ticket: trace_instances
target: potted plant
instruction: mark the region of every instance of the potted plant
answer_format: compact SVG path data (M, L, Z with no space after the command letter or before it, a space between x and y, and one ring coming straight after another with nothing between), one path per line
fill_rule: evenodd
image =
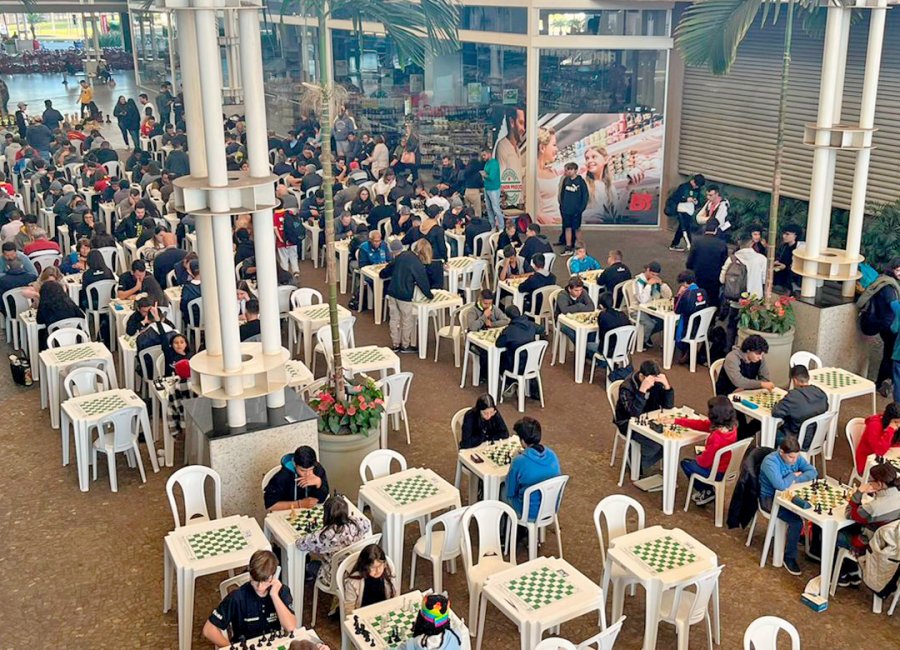
M355 497L360 484L358 467L367 454L379 448L381 421L384 416L383 392L371 377L363 376L361 383L344 386L345 395L341 396L331 383L326 384L310 399L309 404L318 416L318 429L319 459L328 472L330 485L340 493Z
M771 381L780 386L786 386L789 381L789 362L792 351L794 336L795 315L791 304L795 299L789 296L761 298L753 294L744 294L739 302L739 321L738 342L740 343L750 335L757 334L763 337L769 344L769 352L766 358Z

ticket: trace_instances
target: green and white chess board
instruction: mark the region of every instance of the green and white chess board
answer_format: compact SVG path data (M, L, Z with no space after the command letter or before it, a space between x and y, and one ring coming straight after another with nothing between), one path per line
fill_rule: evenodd
M404 506L427 498L433 496L438 493L438 488L427 478L420 475L416 475L398 481L385 486L383 490L389 497L399 505Z
M113 412L119 409L128 407L129 406L120 395L102 395L93 399L84 401L79 404L80 409L86 414L90 416L95 416Z
M692 550L670 536L666 536L636 545L630 549L635 556L657 573L662 573L666 571L688 565L696 561L696 556Z
M793 493L792 497L798 497L807 502L814 508L818 506L825 510L836 508L842 508L847 504L849 491L846 487L823 482L817 482L815 488L810 484L797 489Z
M509 286L517 289L529 276L521 276L523 277L511 278L505 281Z
M473 258L469 257L455 257L457 258L452 258L446 262L447 266L456 269L464 269L475 263L477 260Z
M361 364L375 362L384 360L384 356L383 351L377 348L365 350L351 350L346 353L346 360L352 364Z
M52 354L59 363L65 363L93 358L98 356L92 344L83 344L85 345L72 346L65 348L58 348Z
M192 559L201 560L215 557L247 548L248 544L243 532L237 525L232 525L225 528L201 532L190 535L185 538Z
M599 312L585 312L570 314L567 317L576 322L587 325L596 325L597 323Z
M744 399L770 411L783 399L784 394L775 393L766 391L742 396L742 399Z
M603 270L595 270L591 271L586 271L578 274L581 279L586 282L596 283L598 278L602 274Z
M432 292L433 294L433 298L429 300L424 295L420 295L415 298L413 302L420 303L430 303L434 304L438 303L454 301L458 298L446 290L436 290Z
M288 516L286 520L297 533L305 533L322 528L324 524L324 506L320 504L310 509L303 509L294 511Z
M516 596L531 610L537 610L574 595L577 591L576 587L568 580L568 576L563 570L555 570L549 567L544 566L510 581L505 585L506 589Z
M824 384L831 388L837 389L852 386L860 383L861 381L859 377L842 369L836 368L830 368L820 371L812 371L811 378L815 381Z
M303 315L313 320L327 319L329 316L329 305L317 305L311 308L306 308L302 310Z
M472 333L473 338L476 338L482 341L496 345L498 338L505 328L506 327L497 327L480 330Z
M670 298L662 298L656 300L650 301L647 306L648 308L658 312L672 312L674 309L674 300Z
M371 621L371 626L384 642L385 646L391 648L403 645L412 635L412 628L419 611L419 606L415 604L409 609L395 609L376 616ZM388 642L395 630L400 640L393 643Z
M506 466L511 464L511 458L522 449L520 443L516 440L504 440L485 446L484 454L491 462L498 466Z

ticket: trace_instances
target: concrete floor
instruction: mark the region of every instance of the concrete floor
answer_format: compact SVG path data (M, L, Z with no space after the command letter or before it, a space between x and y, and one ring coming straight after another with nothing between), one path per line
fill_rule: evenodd
M0 576L0 648L22 648L37 644L53 648L177 647L176 613L162 614L162 540L173 524L164 491L170 469L149 475L146 485L119 460L119 493L111 494L102 462L99 479L86 494L79 492L74 465L60 466L60 432L50 429L48 412L39 408L39 387L18 388L4 371L0 376L0 409L6 420L0 431L0 451L6 470L0 476L0 494L4 495L0 526L5 533ZM618 466L608 466L614 430L602 386L573 383L571 357L568 366L543 367L547 408L528 402L527 414L542 420L546 442L558 453L564 472L572 476L561 512L565 558L599 583L602 566L591 514L596 503L608 494L625 493L641 501L647 512L647 524L683 528L715 551L725 568L722 577L722 649L740 649L744 628L759 615L779 615L793 622L800 632L804 648L857 649L864 629L866 645L877 648L897 648L895 621L871 613L871 595L866 589L840 589L825 613L814 614L798 600L804 584L818 572L817 566L801 558L804 575L798 579L777 568L758 568L763 535L758 532L751 548L744 547L745 531L714 528L712 506L662 515L659 494L646 494L629 485L617 487ZM428 466L452 481L456 454L448 424L455 410L473 404L480 390L460 387L449 349L445 347L439 363L404 355L402 367L415 373L409 405L412 444L407 447L398 432L391 435L391 446L405 455L411 466ZM658 258L670 283L683 265L683 255L668 251L668 232L604 231L587 234L588 249L601 258L607 248L622 248L633 271L645 261ZM77 98L56 80L15 78L10 83L13 105L24 93L33 110L45 96L53 98L61 110L70 110ZM680 366L670 372L677 402L702 410L711 392L705 367L693 375ZM617 647L628 650L641 647L644 612L642 592L625 601L627 619ZM218 602L218 575L198 580L195 604L195 644L208 647L199 635L204 619ZM490 607L484 648L518 648L519 636L512 623ZM357 321L357 340L362 344L388 344L388 326L374 326L370 312ZM444 576L454 609L465 617L469 607L463 572ZM562 635L577 642L597 633L595 616L587 616L562 626ZM841 435L829 473L846 480L850 470L849 453ZM340 647L338 624L320 618L315 629L334 648ZM848 418L868 414L865 398L848 402L841 415L841 429ZM303 284L322 289L324 272L303 264ZM658 648L675 648L674 628L662 625ZM103 109L124 91L122 83L111 93L102 88L96 93ZM691 630L691 647L706 646L702 624ZM510 426L520 415L506 402L500 408ZM559 553L552 534L540 552L549 555ZM421 566L416 587L425 588L429 569ZM687 482L680 478L676 504L683 503ZM647 357L659 359L659 350L636 357L636 364ZM407 536L407 561L414 535L411 527ZM308 625L311 593L307 589L306 620Z

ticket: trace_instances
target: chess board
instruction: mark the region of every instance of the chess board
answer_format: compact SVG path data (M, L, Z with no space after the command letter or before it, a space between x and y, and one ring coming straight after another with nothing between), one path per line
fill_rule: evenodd
M501 333L504 331L505 327L496 327L485 329L472 333L473 337L485 342L496 345L496 343Z
M845 486L826 483L821 481L816 483L816 488L812 484L808 484L793 491L792 497L798 497L807 502L814 508L820 505L823 510L835 508L842 508L846 505L850 491Z
M696 561L696 555L687 547L670 536L666 536L635 545L630 549L631 553L656 573L662 573L669 570L685 566Z
M447 291L441 290L436 290L432 292L433 294L433 298L429 300L424 295L420 295L412 301L414 302L419 303L430 303L432 304L457 300L457 297Z
M511 464L511 459L510 457L521 451L522 447L518 440L505 440L492 444L488 444L482 455L494 464L501 467L506 466Z
M392 648L403 645L412 635L412 628L419 611L419 605L414 603L411 609L395 609L376 616L370 622L371 626L384 642L385 647ZM387 642L392 636L395 629L400 640L393 643Z
M455 258L452 258L446 262L447 266L459 270L468 268L468 267L473 264L478 260L468 257L459 257Z
M201 560L245 549L248 545L244 534L236 524L227 527L193 534L185 538L189 553L192 559Z
M555 570L545 565L535 570L510 581L505 585L506 589L517 597L531 610L536 610L574 595L577 591L574 585L569 581L566 573L561 570Z
M81 345L55 349L53 355L58 363L64 363L83 360L93 358L97 356L96 352L93 345L88 344L86 345Z
M438 493L438 489L426 476L416 475L398 481L385 486L383 490L393 501L402 506L417 502L432 496Z
M302 315L312 320L320 320L329 318L329 305L317 305L311 308L306 308L302 309Z
M506 284L513 288L517 289L530 275L528 276L519 277L515 278L511 278L505 281Z
M305 533L322 528L324 521L324 506L320 504L310 509L303 509L294 511L285 519L297 533Z
M124 347L126 347L131 350L136 350L136 336L128 335L126 334L121 336L121 341Z
M659 312L672 312L674 309L674 303L673 299L660 298L662 299L652 300L647 304L647 308Z
M567 317L575 322L587 325L596 325L598 320L599 312L593 311L595 312L584 312L572 314L568 314Z
M28 322L32 322L36 320L36 315L37 311L34 309L31 309L24 311L19 314L19 319Z
M578 274L581 279L586 282L596 283L598 278L602 274L603 270L595 270L591 271L586 271Z
M823 384L831 388L836 389L848 387L861 383L861 379L854 374L838 368L830 368L819 371L813 371L811 374L811 379L816 382Z
M110 395L101 395L96 398L79 403L79 407L86 415L93 416L101 415L115 411L129 406L120 395L116 394Z
M752 394L742 395L742 399L755 404L770 411L783 399L784 395L777 393L766 391Z
M372 264L362 268L369 269L376 275L378 275L382 269L383 269L387 266L387 262L382 264Z
M378 348L372 348L374 349L360 350L352 350L345 353L346 361L352 364L361 364L385 360L384 359L383 351Z

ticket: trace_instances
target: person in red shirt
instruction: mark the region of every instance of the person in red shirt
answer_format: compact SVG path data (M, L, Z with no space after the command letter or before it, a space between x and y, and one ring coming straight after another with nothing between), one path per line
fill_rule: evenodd
M66 136L69 141L76 140L80 140L83 142L87 139L87 135L84 133L83 129L84 127L80 124L75 125L74 129L67 132Z
M4 192L8 197L13 197L16 193L13 185L8 182L4 173L0 171L0 191Z
M32 259L41 255L52 253L60 254L61 250L59 246L56 242L49 240L46 231L40 228L36 228L32 234L34 238L31 242L25 245L23 251L28 257Z
M900 403L893 402L888 404L883 413L871 415L865 419L865 427L862 437L857 445L855 460L858 474L863 475L869 455L884 456L891 447L900 447Z
M681 464L682 470L688 478L695 473L707 478L711 472L714 458L718 450L737 441L737 417L733 406L726 396L716 396L709 399L707 406L708 410L708 418L693 419L689 418L674 418L667 420L679 426L695 430L709 433L704 449L695 459L682 459ZM714 500L716 494L712 489L700 488L694 491L693 500L698 505L704 505ZM726 470L731 459L731 453L726 453L721 457L717 473L717 478Z

